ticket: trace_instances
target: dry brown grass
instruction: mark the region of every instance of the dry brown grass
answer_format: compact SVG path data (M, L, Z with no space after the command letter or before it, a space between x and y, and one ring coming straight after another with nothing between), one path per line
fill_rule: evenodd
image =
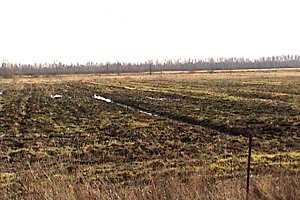
M275 77L300 77L300 68L283 68L281 69L258 69L236 70L222 70L206 71L208 70L190 72L178 71L155 72L151 76L148 72L142 73L123 73L119 75L115 74L81 74L59 75L50 75L28 76L18 76L6 78L0 78L0 83L10 84L23 83L59 83L73 81L80 81L103 80L107 81L119 79L124 80L169 80L186 81L197 80L200 78L209 79L237 79L252 78Z
M222 179L211 176L200 174L182 178L177 176L159 177L153 177L145 181L137 181L133 183L110 183L99 180L97 181L89 181L80 177L67 178L60 176L50 176L41 170L36 174L27 175L21 178L18 182L13 185L8 185L1 190L0 199L4 200L8 199L41 200L82 200L91 199L112 200L116 199L133 200L187 200L202 199L237 200L246 198L245 185L245 178ZM283 174L274 176L252 177L249 199L276 200L288 200L299 199L300 195L300 178L299 174L289 176Z

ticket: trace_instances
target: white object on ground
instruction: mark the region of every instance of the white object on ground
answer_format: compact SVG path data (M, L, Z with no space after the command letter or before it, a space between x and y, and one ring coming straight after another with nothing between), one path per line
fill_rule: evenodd
M153 116L153 114L145 111L139 110L139 112L147 115Z
M99 100L104 101L108 103L112 103L112 100L107 98L102 97L98 95L94 94L93 98Z
M160 97L156 98L150 97L148 96L147 98L152 100L156 100L161 101L165 100L167 98Z
M54 95L49 96L54 99L62 98L62 95L58 94Z
M0 95L4 94L2 93L4 92L0 92Z

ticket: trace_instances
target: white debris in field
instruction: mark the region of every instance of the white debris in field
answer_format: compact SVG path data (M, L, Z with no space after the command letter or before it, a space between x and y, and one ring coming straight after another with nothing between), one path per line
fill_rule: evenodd
M0 91L0 95L3 95L3 92Z
M93 98L99 100L104 101L108 103L112 103L112 100L107 98L102 97L98 95L94 94Z
M62 95L58 94L54 95L49 96L53 99L63 98L62 97Z
M160 98L155 98L151 97L147 96L149 97L145 97L152 100L164 101L165 99L166 98L158 97Z
M145 111L139 110L139 112L144 114L152 116L153 114Z

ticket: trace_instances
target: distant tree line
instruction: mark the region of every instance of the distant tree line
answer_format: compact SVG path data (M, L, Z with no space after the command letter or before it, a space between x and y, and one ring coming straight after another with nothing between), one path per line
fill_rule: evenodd
M262 57L258 59L239 58L235 57L229 58L210 58L204 59L166 60L165 62L161 62L150 60L143 63L122 63L118 62L110 63L100 63L88 62L85 64L72 64L68 65L58 62L40 64L42 63L28 64L21 64L11 63L5 60L3 60L0 70L0 76L7 77L17 75L45 75L87 73L123 73L146 72L150 73L164 71L187 71L210 70L219 70L248 69L259 69L282 68L287 68L300 67L300 55L281 55L283 56Z

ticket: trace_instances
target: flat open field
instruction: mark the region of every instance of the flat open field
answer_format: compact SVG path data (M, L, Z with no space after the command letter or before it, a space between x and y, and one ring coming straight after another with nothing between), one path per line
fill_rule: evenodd
M15 183L23 176L41 167L48 172L53 170L56 176L70 176L74 174L92 180L107 180L121 182L143 179L157 175L162 176L170 174L190 174L204 171L217 177L245 177L246 169L248 133L254 134L253 143L252 172L254 176L278 173L278 169L283 169L292 174L300 171L300 70L283 70L281 71L243 71L225 72L187 73L116 75L80 75L37 77L19 77L0 80L0 152L0 184L5 185ZM61 94L62 98L50 98L56 94Z

